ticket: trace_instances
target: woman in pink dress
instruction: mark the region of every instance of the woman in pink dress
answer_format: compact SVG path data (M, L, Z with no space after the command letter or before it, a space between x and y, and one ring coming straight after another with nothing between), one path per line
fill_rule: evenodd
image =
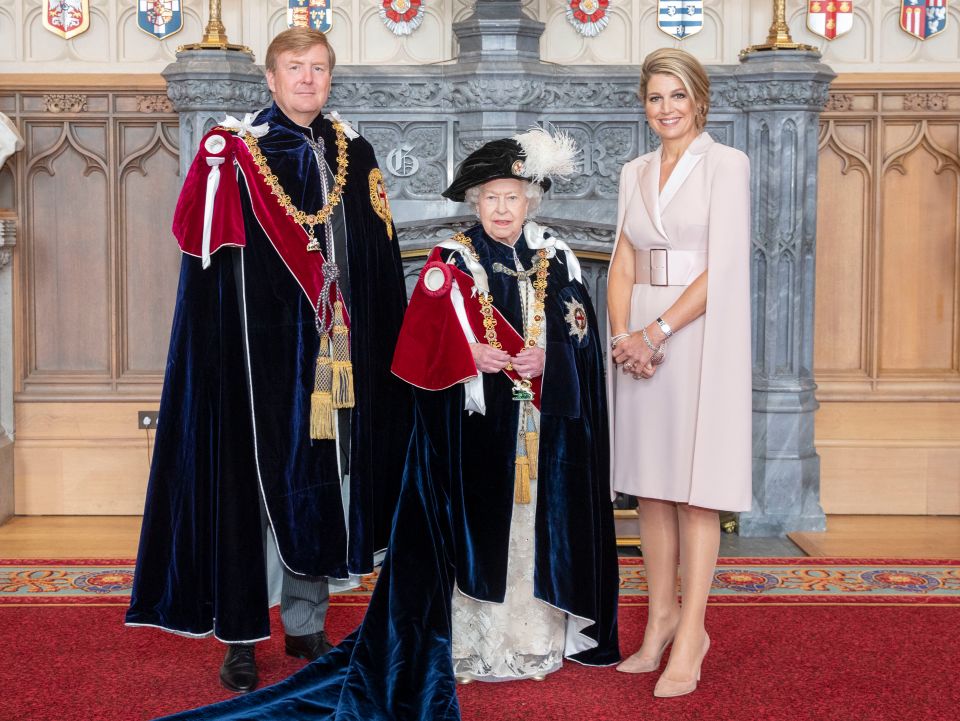
M614 490L638 496L642 547L649 588L649 615L641 648L617 668L626 673L658 671L664 650L672 643L669 660L655 687L655 697L679 696L695 690L710 642L704 625L705 611L719 548L719 511L748 511L751 503L751 380L749 280L750 224L749 163L744 153L714 141L704 130L709 101L709 80L700 62L684 51L663 48L648 55L641 70L640 92L648 124L661 139L660 148L625 164L620 179L617 239L609 271L608 298L611 367L608 374ZM682 601L678 603L676 588L678 558Z

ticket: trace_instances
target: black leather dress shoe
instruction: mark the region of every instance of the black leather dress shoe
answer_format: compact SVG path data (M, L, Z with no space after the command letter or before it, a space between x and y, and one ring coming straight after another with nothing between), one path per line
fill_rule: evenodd
M220 680L223 688L236 693L245 693L254 690L257 686L259 681L255 658L254 645L250 644L230 644L220 670Z
M333 648L329 642L324 631L320 631L316 633L298 636L285 635L285 650L287 655L312 661L325 654Z

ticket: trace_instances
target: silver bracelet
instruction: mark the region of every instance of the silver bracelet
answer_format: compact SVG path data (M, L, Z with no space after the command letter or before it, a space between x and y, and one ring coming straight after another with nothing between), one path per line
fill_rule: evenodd
M618 342L628 337L632 334L628 333L622 333L616 335L611 338L610 342L610 346L611 350L615 349Z
M656 353L662 348L662 343L660 347L655 346L651 341L644 327L641 331L642 337L645 343L650 349Z
M660 317L656 318L656 322L659 326L667 338L671 337L674 334L669 324Z
M641 329L641 334L644 341L649 348L655 352L652 354L650 361L653 365L659 365L664 361L665 357L664 349L665 345L665 341L658 346L654 346L647 333L645 328Z

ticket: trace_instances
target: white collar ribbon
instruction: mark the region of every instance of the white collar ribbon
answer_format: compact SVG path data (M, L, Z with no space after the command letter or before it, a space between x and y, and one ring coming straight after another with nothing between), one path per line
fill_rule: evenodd
M338 111L332 111L327 114L327 117L340 124L347 138L352 140L360 136L353 128L350 123L341 117Z
M252 113L246 113L242 121L230 115L226 115L224 120L221 124L224 128L238 132L241 137L247 134L249 134L255 138L260 138L269 132L269 123L264 123L257 125L252 124L257 116Z
M549 257L554 257L558 249L565 253L569 280L575 280L582 283L581 266L572 249L565 242L547 234L547 229L532 221L528 221L525 225L523 231L528 247L534 250L546 249Z

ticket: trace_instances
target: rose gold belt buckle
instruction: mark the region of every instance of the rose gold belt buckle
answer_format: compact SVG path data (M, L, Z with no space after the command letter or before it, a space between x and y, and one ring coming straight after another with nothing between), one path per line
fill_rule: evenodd
M655 286L668 286L668 253L666 248L652 248L649 252L650 285Z

